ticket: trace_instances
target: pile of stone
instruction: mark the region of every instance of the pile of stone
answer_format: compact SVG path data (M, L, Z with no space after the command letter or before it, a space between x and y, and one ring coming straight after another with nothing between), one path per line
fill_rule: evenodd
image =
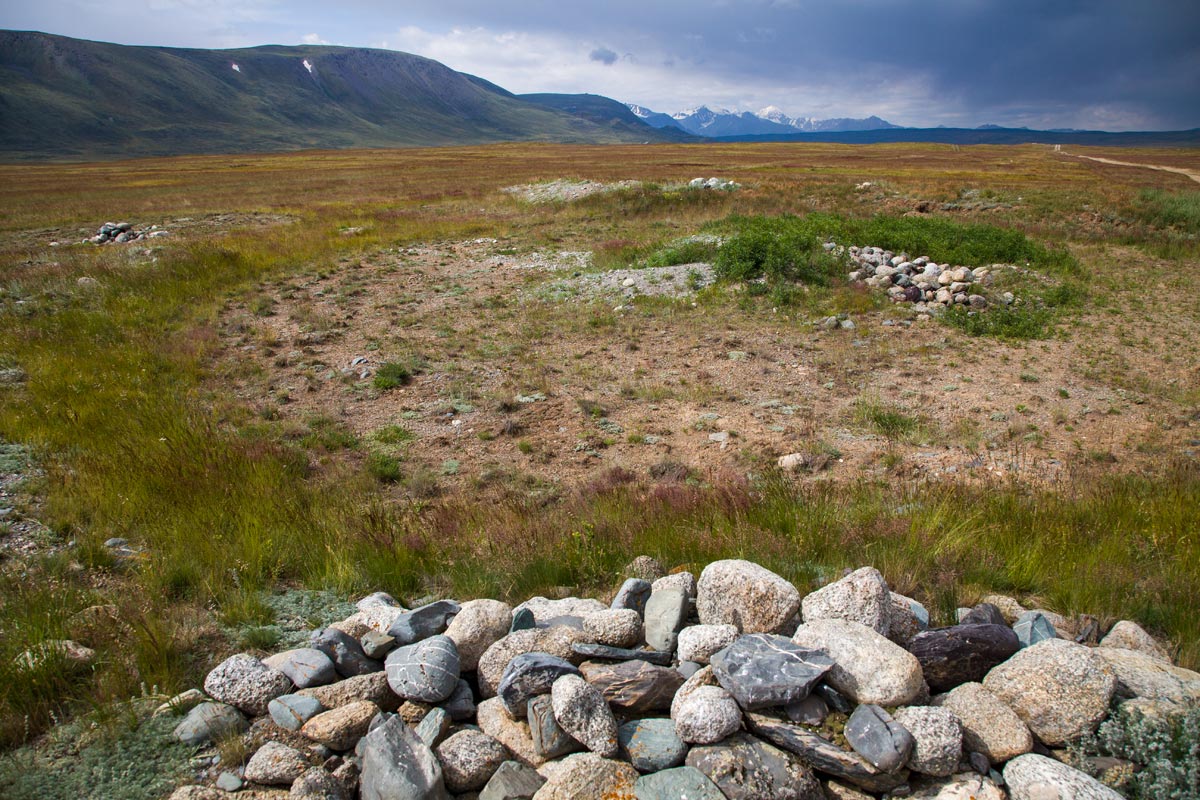
M611 600L536 597L514 608L498 600L435 601L407 611L385 593L363 598L354 616L312 633L309 646L266 657L236 654L207 674L202 699L177 726L176 737L199 746L241 734L257 749L243 767L232 763L213 769L216 786L183 787L173 800L228 797L227 791L254 788L254 797L402 799L449 798L565 800L569 798L862 800L874 796L928 798L1120 798L1115 791L1063 761L1064 746L1091 731L1121 704L1164 715L1200 702L1200 674L1173 666L1164 649L1134 622L1119 622L1102 639L1095 619L1071 620L997 596L959 612L959 624L932 629L921 603L891 591L881 574L868 566L803 597L793 584L759 565L743 560L714 561L696 578L688 571L665 575L656 561L641 557Z
M927 255L910 259L906 253L896 254L877 247L852 247L844 248L829 242L825 249L847 257L853 267L847 276L850 281L885 290L893 301L914 303L918 312L931 313L953 305L961 305L977 311L987 309L990 300L976 290L989 284L992 268L984 267L973 269L968 267L934 263ZM1015 297L1006 291L1000 299L1006 304L1014 303Z
M144 229L136 229L131 223L125 222L114 223L106 221L98 230L96 234L85 241L95 244L126 243L145 238L156 238L168 235L168 231L161 229L156 225L152 225Z
M740 188L740 184L736 182L713 177L708 178L698 177L691 180L688 184L688 188L699 189L704 189L722 191L734 191Z

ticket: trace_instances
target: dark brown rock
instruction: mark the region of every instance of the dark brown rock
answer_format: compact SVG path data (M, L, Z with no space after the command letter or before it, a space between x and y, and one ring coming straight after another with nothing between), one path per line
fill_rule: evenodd
M670 709L675 694L684 682L684 678L677 670L653 665L643 660L612 663L586 662L581 667L584 678L599 689L614 710L637 714L652 711Z
M921 632L908 643L908 650L920 661L927 684L933 692L946 692L964 683L981 681L991 668L1008 659L1020 649L1020 643L1013 630L1004 625L988 624L965 624Z

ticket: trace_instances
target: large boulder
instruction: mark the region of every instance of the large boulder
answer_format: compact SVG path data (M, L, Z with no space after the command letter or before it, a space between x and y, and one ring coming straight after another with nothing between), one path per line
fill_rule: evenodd
M460 672L460 663L456 647L451 639L444 635L435 635L413 644L398 648L388 655L385 665L388 682L394 692L401 698L428 703L437 703L447 700L457 688Z
M493 644L508 633L512 622L512 608L506 603L489 599L480 599L463 603L459 612L452 618L444 634L455 643L460 659L460 669L464 672L474 671L482 654Z
M307 770L309 766L301 753L294 748L275 741L268 741L250 758L245 767L244 778L249 781L265 785L282 785L289 786Z
M442 768L444 782L449 791L456 794L481 790L499 768L509 758L508 750L498 741L479 730L465 729L454 733L435 747L434 752Z
M854 621L869 627L884 636L889 636L891 619L893 614L891 593L885 580L875 568L863 567L840 579L805 596L802 602L802 614L805 622L821 619L838 619Z
M289 678L296 687L300 689L332 683L339 679L334 663L326 654L314 648L300 648L285 651L262 660L264 665L281 672Z
M855 622L837 619L825 619L803 624L797 628L791 640L802 647L824 651L834 661L824 681L841 693L860 703L872 703L883 706L903 705L910 703L920 695L924 687L921 665L913 655L870 628Z
M450 800L445 788L441 766L432 750L398 717L392 717L369 733L365 738L361 749L362 765L360 784L361 800Z
M677 587L667 587L656 591L651 594L644 611L643 639L654 650L670 653L676 649L678 633L685 623L690 600L683 590Z
M1135 622L1127 620L1123 620L1116 623L1105 637L1100 641L1100 645L1104 647L1125 649L1137 651L1158 660L1170 663L1170 655L1154 638Z
M534 796L534 800L634 800L634 787L639 775L630 765L589 752L568 756L562 760Z
M672 701L670 715L679 736L684 742L695 744L712 744L722 740L739 729L742 723L741 710L733 696L718 684L710 666L699 670L680 687Z
M809 766L795 754L787 752L748 734L735 734L718 744L693 747L686 758L686 764L700 771L714 783L729 800L825 800L820 784Z
M488 647L479 660L477 668L478 685L481 697L488 698L495 696L497 688L510 661L521 653L542 652L576 663L584 659L573 651L572 645L591 641L584 631L567 626L558 625L547 628L533 628L511 632Z
M959 685L950 692L933 698L934 704L947 709L958 717L962 726L964 748L968 751L981 753L993 764L1002 763L1032 750L1033 740L1029 729L1013 710L980 683L971 682Z
M775 633L783 631L800 608L801 599L798 590L789 582L778 575L755 563L743 560L724 560L711 563L702 572L697 587L696 609L702 624L734 624L741 633Z
M1050 746L1062 745L1092 731L1107 714L1117 681L1110 667L1088 648L1062 639L1049 639L1022 650L1007 661L992 669L984 678L983 685L1011 708L1040 740Z
M685 627L679 633L677 646L679 659L704 665L708 663L712 655L732 644L740 634L736 626L729 624L697 625Z
M535 696L549 693L555 681L560 677L567 674L580 675L580 668L564 659L544 653L534 652L519 655L512 660L506 668L498 688L497 694L510 714L515 718L525 716L528 701Z
M915 743L912 734L881 707L871 704L862 704L857 707L847 721L844 732L845 738L855 752L862 756L875 767L886 772L893 772L905 766L913 752Z
M593 752L606 757L614 757L618 752L617 731L617 721L600 690L585 681L580 675L566 674L555 680L551 690L552 706L555 718L564 731Z
M908 763L910 770L937 777L947 777L953 774L957 767L962 753L962 731L960 722L956 715L945 707L911 706L895 710L894 719L908 730L916 744Z
M289 692L293 686L290 679L278 670L272 669L253 656L245 653L232 656L221 663L206 676L204 683L204 691L214 699L235 707L251 716L259 716L266 713L270 701Z
M1113 671L1117 679L1117 696L1125 698L1140 698L1177 704L1200 704L1200 674L1171 664L1143 651L1102 646L1091 650L1092 654L1099 658Z
M833 667L833 660L822 651L798 646L786 637L769 634L748 634L740 637L729 646L711 657L711 666L718 683L732 695L744 710L753 710L791 704L807 697L811 688Z
M981 681L988 671L1016 653L1022 646L1016 634L1006 625L984 624L962 624L954 626L929 630L917 634L907 643L907 648L921 664L924 676L931 689L936 692L947 691L962 683Z
M1039 755L1030 753L1013 759L1004 767L1003 776L1009 791L1010 800L1046 800L1050 798L1072 800L1123 800L1121 795L1088 775L1059 761Z
M544 624L556 618L565 617L576 617L581 619L591 613L606 610L606 606L599 601L591 598L570 597L559 599L549 599L538 595L515 607L514 613L523 609L527 609L533 613L536 623Z

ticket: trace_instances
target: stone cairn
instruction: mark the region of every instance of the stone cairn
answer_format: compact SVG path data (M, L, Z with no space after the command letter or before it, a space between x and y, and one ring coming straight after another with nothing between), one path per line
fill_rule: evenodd
M156 225L152 225L148 228L140 230L135 228L131 223L125 222L114 223L106 222L98 229L97 233L85 241L98 245L114 243L126 243L145 238L156 238L168 235L168 231L161 229Z
M172 800L210 800L247 787L258 797L391 800L460 798L562 800L579 798L863 800L872 797L1115 800L1120 794L1061 760L1063 746L1087 734L1120 705L1167 714L1200 702L1200 674L1173 666L1165 650L1133 621L1118 622L1103 638L1093 617L1070 620L998 595L959 613L959 624L933 629L921 603L891 591L879 572L866 566L804 597L791 583L752 561L726 560L708 564L697 579L688 571L665 575L656 561L643 556L631 564L611 604L592 599L535 597L514 608L497 600L436 601L408 611L383 592L364 597L353 616L311 634L310 645L264 658L235 654L207 674L203 688L174 699L162 711L198 701L174 731L177 738L198 746L239 736L257 748L244 767L223 764L208 771L215 784L178 788Z
M993 269L1006 265L976 268L934 263L927 255L910 259L906 253L896 254L877 247L842 247L833 243L826 243L826 250L848 258L853 270L848 273L849 281L884 290L893 301L912 303L918 312L935 313L951 306L964 306L974 311L984 311L989 305L989 300L976 290L990 284ZM1005 292L1000 299L1006 306L1015 303L1013 293Z

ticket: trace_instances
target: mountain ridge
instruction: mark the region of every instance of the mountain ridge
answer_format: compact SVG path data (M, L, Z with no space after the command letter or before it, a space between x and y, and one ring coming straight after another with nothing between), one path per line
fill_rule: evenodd
M822 120L806 117L791 117L776 106L770 105L757 112L735 112L725 109L713 109L703 105L670 114L656 112L636 104L627 104L631 112L648 124L660 128L673 125L695 135L707 138L755 135L787 135L802 132L844 131L891 129L900 127L873 115L865 118L835 118Z

